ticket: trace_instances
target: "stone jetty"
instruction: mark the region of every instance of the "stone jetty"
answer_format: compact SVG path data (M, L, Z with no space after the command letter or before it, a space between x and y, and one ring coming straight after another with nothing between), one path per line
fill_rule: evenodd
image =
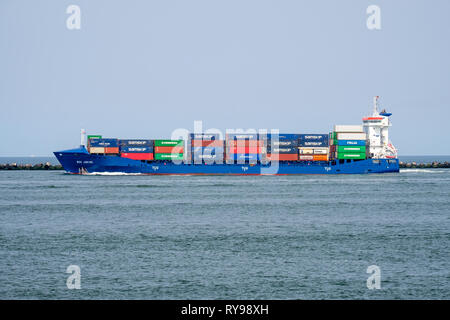
M400 168L424 168L428 169L437 168L450 168L450 163L448 162L438 162L426 163L406 162L401 162L401 160L399 164Z
M62 166L58 164L59 165L53 165L48 162L44 163L34 164L20 164L14 163L0 164L0 170L63 170Z

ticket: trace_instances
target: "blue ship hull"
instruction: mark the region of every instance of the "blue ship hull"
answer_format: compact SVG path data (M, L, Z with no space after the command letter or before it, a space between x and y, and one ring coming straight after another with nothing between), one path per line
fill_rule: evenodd
M80 148L56 152L54 154L65 170L69 173L77 174L90 173L123 173L161 175L286 175L309 174L361 174L395 172L399 172L399 163L398 159L378 159L356 160L347 160L340 163L339 161L313 162L308 161L296 162L274 162L267 164L256 163L252 164L189 164L185 163L177 164L170 161L144 161L128 159L115 155L93 155L88 153L86 148Z

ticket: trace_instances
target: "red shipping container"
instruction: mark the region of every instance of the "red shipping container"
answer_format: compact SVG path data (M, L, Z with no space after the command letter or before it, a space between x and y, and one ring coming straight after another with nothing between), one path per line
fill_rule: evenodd
M267 154L267 158L268 160L281 161L298 161L298 155L296 154Z
M122 157L131 159L136 160L153 160L154 158L154 157L153 153L122 153L121 156Z
M179 146L172 147L168 147L156 146L154 150L156 154L157 153L174 153L178 154L183 153L184 148Z
M299 158L300 161L312 161L314 160L314 156L312 155L300 155Z
M261 148L257 147L251 147L245 146L247 147L240 147L236 146L234 147L229 147L228 149L228 153L235 154L255 154L260 153Z
M108 154L118 154L119 152L119 148L117 147L105 147L105 153Z
M192 146L195 147L223 147L224 143L224 141L222 140L192 140Z
M260 147L264 146L265 141L261 140L228 140L227 142L227 146L232 147Z

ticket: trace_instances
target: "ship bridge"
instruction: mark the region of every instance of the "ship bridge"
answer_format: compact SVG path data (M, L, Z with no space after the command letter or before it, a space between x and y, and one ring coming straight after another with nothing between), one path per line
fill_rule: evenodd
M363 118L363 123L364 129L367 134L368 144L370 156L377 159L393 158L397 158L397 151L396 149L389 140L389 134L388 130L391 125L389 117L393 114L388 112L384 108L380 113L378 110L378 104L379 96L375 96L373 100L373 110L372 115Z

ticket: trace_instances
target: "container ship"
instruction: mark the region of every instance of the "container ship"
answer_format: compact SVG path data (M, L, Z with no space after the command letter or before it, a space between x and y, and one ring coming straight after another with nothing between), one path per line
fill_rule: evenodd
M388 130L391 125L390 118L391 114L384 110L378 111L378 97L374 97L372 116L362 118L363 125L334 125L333 131L325 133L264 133L228 133L224 135L220 133L191 133L182 139L128 139L104 138L99 135L88 135L82 130L81 144L78 148L53 152L67 173L78 174L124 173L133 174L166 175L284 175L307 174L359 174L399 172L399 162L397 158L397 151L389 140Z

